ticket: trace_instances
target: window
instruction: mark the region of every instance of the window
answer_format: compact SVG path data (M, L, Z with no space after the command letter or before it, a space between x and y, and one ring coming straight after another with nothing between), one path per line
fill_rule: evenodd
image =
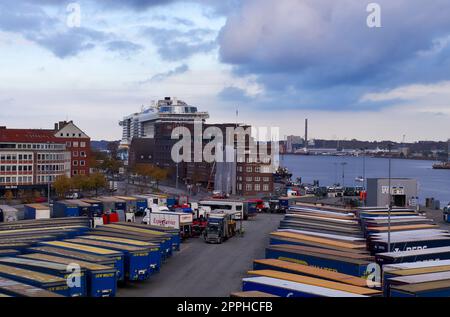
M73 143L73 147L78 147L79 146L79 142L78 141L74 141Z
M265 192L269 191L269 185L268 184L264 184L263 187L263 191L267 191Z
M78 161L76 160L73 161L73 166L78 166Z
M237 185L237 189L240 191L242 191L242 183L238 183Z
M256 191L260 191L260 184L255 184L254 187L255 192Z
M84 148L85 146L86 148L86 142L80 142L80 147ZM81 138L81 133L80 136Z
M265 182L269 182L269 177L264 177L263 180Z
M246 184L246 191L252 191L253 187L252 184Z
M80 154L81 157L86 157L86 152L85 151L81 151Z
M80 161L80 166L85 166L85 161L83 160Z
M252 182L252 177L246 177L246 181L248 182Z
M256 173L260 173L261 169L260 166L256 166L258 167L255 167L255 171Z
M78 157L78 151L74 151L73 154L74 157Z
M255 182L260 182L261 180L261 178L260 177L256 177L254 178Z
M253 167L249 166L246 168L246 172L252 172L252 168Z

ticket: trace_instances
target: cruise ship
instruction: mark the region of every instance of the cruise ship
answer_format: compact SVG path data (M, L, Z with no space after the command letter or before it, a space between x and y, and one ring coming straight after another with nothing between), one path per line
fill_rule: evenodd
M125 117L119 123L123 130L123 134L121 144L121 148L128 148L133 138L153 138L155 133L155 124L165 122L187 122L200 121L205 122L209 117L209 112L199 112L197 107L189 105L185 102L176 98L166 97L162 100L159 100L151 106L143 109L139 113L135 113Z

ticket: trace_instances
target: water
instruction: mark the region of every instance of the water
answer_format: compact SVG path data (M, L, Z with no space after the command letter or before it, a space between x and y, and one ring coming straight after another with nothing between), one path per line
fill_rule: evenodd
M341 163L347 163L344 174L345 186L361 186L361 183L356 182L354 178L363 176L363 157L313 156L285 155L281 157L281 165L288 168L293 175L293 181L298 177L302 177L302 181L306 183L313 183L314 180L318 180L321 186L328 186L337 182L342 184L342 180L343 168ZM433 161L392 159L392 177L409 178L417 179L418 183L419 195L420 200L423 204L425 198L432 197L441 201L441 206L450 202L450 170L432 170ZM365 171L366 178L379 178L388 177L388 159L382 158L373 158L365 157Z

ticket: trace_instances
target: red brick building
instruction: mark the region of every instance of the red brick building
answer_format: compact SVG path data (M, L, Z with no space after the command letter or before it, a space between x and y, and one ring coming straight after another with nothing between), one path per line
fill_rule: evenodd
M66 149L71 152L71 176L80 175L88 175L90 168L89 164L90 156L90 137L86 134L73 123L73 121L65 122L67 121L63 121L55 124L54 135L60 142L64 142L66 145Z

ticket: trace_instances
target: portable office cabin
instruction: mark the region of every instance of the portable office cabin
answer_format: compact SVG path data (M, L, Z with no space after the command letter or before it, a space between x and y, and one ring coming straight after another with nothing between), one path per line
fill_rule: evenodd
M136 212L137 210L137 198L129 196L113 196L116 198L121 200L125 202L125 206L126 206L124 211L126 212L130 212L132 211Z
M80 199L81 202L86 203L90 205L89 210L91 216L97 216L102 214L104 209L103 204L100 200L92 199Z
M53 217L56 218L77 217L81 216L80 215L79 209L78 205L73 202L69 200L66 200L62 201L56 201L53 206Z
M101 197L96 197L95 200L98 200L102 202L103 206L103 211L121 211L126 212L126 210L127 206L125 201L116 197L103 196Z
M50 208L47 206L40 204L30 204L24 206L25 210L25 219L47 219L51 218L50 215Z
M408 207L412 205L412 201L418 197L418 189L417 180L406 178L393 178L389 181L389 178L367 178L367 206L388 206L390 203L389 199L391 198L395 207ZM391 183L391 188L389 188L389 183Z
M24 210L20 211L17 209L11 206L5 205L0 205L0 212L3 216L0 216L0 222L13 222L21 220L23 220L25 216L24 215Z
M43 261L44 260L34 260L30 259L6 257L7 258L0 258L0 263L2 264L24 269L43 273L62 278L67 281L72 281L74 285L70 285L69 288L71 297L83 297L87 295L86 274L85 269L81 268L78 272L73 272L69 269L67 265ZM78 279L79 283L75 280Z

